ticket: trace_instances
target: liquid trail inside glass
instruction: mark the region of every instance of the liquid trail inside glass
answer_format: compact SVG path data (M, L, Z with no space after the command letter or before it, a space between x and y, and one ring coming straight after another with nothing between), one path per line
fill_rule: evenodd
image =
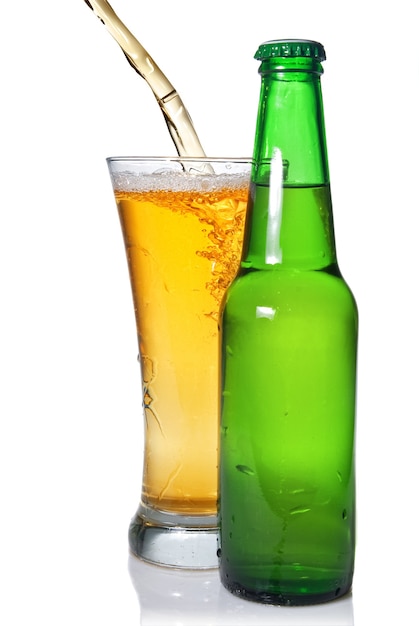
M129 63L140 76L145 79L152 90L162 112L172 139L179 156L204 157L205 155L189 114L176 90L152 58L141 44L128 29L120 19L106 0L85 0L86 3L105 26L122 50Z

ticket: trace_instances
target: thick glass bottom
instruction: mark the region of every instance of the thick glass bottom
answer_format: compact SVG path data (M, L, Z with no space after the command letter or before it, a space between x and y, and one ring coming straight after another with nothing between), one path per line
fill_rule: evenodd
M217 550L218 546L218 528L216 516L195 517L191 516L179 516L154 511L151 519L147 517L140 511L131 522L129 529L129 543L130 549L135 556L151 563L168 567L195 569L203 569L218 568Z
M243 578L239 582L238 577L224 571L220 572L222 583L226 589L235 595L253 601L266 604L289 606L299 606L319 604L331 601L346 595L351 589L352 583L352 574L347 576L335 575L316 568L304 568L304 576L299 575L293 567L281 567L280 575L276 577L263 579L263 575Z

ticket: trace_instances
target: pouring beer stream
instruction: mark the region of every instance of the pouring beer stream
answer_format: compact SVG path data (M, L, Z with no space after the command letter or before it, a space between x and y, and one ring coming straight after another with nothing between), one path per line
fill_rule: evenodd
M145 80L151 89L157 101L165 119L168 129L179 156L206 157L188 112L175 88L141 44L128 29L116 14L109 3L105 0L84 0L89 7L105 26L111 35L119 45L132 68Z

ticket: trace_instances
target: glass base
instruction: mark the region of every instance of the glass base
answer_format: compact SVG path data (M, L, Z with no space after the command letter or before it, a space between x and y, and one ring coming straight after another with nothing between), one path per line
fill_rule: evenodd
M150 517L140 510L131 522L129 529L129 543L130 549L134 555L153 564L176 568L201 569L218 568L218 524L215 516L198 517L173 515L154 511Z

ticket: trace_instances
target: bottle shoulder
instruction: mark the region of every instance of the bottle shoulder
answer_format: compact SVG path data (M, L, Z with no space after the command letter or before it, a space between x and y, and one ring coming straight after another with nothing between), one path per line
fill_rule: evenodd
M331 313L339 311L348 315L353 315L357 321L358 315L357 305L353 293L336 267L305 271L286 269L281 269L274 271L258 270L239 273L228 290L224 309L230 314L250 312L252 316L255 310L261 314L265 311L269 317L269 311L312 313Z

